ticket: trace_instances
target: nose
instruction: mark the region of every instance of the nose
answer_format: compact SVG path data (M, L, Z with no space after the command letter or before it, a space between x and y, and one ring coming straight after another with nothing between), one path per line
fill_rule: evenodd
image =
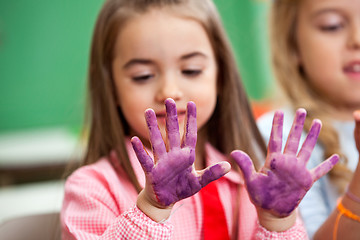
M177 79L173 76L164 76L162 80L163 81L159 81L159 87L158 91L156 95L156 100L160 102L164 102L167 98L171 98L176 101L181 99L183 96L183 92L180 87Z
M348 44L349 48L354 49L360 49L360 22L358 22L352 26L351 31L349 34Z

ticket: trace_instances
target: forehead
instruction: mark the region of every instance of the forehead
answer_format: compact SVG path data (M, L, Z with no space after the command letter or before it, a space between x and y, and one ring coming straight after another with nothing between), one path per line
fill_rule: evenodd
M360 13L360 0L304 0L300 1L301 10L314 11L319 11L323 9L328 9L339 10L343 9L356 10Z
M166 11L157 9L153 9L143 14L133 17L124 24L119 31L115 46L115 54L129 52L142 55L146 53L152 53L157 51L168 52L177 52L190 51L195 49L199 50L209 48L210 42L207 34L202 24L198 21L194 19L176 14L170 11Z

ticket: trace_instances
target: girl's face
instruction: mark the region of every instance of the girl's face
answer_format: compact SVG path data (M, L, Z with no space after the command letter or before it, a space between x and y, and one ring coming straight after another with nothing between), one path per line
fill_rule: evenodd
M148 108L152 108L156 113L159 126L164 138L166 135L165 130L165 111L164 100L171 97L176 101L180 127L180 132L183 132L186 107L187 101L194 101L197 107L197 123L199 129L206 123L212 114L216 104L217 66L213 50L208 37L203 27L197 21L180 17L163 10L151 10L146 13L130 20L120 30L115 47L115 55L112 65L113 76L115 82L119 106L131 128L132 133L144 139L148 139L148 131L143 112Z
M360 0L303 0L300 5L296 33L296 37L298 48L298 60L311 84L316 90L320 94L336 107L343 108L351 110L356 108L360 108Z

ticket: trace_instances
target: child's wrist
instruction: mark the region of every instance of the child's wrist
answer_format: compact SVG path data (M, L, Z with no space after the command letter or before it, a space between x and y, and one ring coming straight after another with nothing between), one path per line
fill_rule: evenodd
M167 219L168 219L171 213L172 207L172 206L167 207L163 207L156 203L147 196L144 190L142 190L139 194L136 203L137 207L149 217L156 222L162 222Z
M350 210L355 214L360 216L360 204L357 202L353 200L355 199L350 198L348 194L346 194L341 198L341 202L345 208Z
M354 202L360 204L360 197L354 194L348 189L347 189L345 193L346 196Z
M279 217L269 212L262 209L258 209L258 217L260 225L267 229L269 231L283 232L289 229L295 225L297 216L296 211L293 211L289 216L283 217Z

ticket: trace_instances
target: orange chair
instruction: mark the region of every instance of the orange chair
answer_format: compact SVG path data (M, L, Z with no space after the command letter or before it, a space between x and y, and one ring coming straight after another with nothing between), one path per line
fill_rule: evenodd
M251 104L254 117L255 117L255 119L259 118L260 116L269 111L272 109L271 105L269 103L261 102L252 102Z

